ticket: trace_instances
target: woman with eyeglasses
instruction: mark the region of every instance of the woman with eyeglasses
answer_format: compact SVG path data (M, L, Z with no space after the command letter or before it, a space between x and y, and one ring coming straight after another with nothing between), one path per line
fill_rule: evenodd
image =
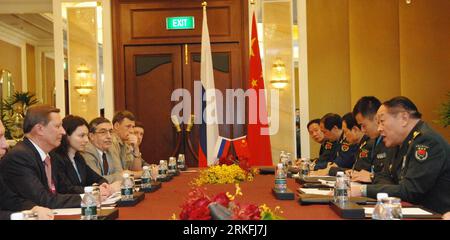
M64 178L65 182L73 186L79 186L80 192L82 193L84 187L93 185L95 183L99 185L101 194L104 197L111 195L112 191L108 181L89 167L80 152L85 150L86 146L89 141L88 136L88 124L85 119L78 116L68 115L62 121L62 125L66 132L61 141L61 145L54 150L53 164L57 164L61 172L58 173L58 178ZM72 190L72 192L78 190Z

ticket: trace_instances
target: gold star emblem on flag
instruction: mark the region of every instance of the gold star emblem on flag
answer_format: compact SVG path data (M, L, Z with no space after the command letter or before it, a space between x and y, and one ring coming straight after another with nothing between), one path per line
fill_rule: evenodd
M252 87L257 87L258 85L258 80L254 79L253 78L251 83Z

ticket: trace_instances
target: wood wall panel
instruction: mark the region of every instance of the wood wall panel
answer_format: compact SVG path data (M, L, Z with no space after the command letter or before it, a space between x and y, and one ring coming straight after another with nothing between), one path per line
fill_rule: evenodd
M151 3L133 4L120 4L120 16L122 25L121 40L124 44L156 44L179 43L197 43L201 37L202 23L202 10L201 3L194 1L174 1L168 2L160 1L156 1ZM207 9L208 23L211 42L239 42L241 37L241 10L239 6L239 1L209 1ZM166 30L166 17L174 17L176 16L194 16L195 20L195 29L189 30Z

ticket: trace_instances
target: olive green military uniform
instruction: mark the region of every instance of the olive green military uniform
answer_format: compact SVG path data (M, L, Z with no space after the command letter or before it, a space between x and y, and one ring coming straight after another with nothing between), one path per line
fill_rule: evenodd
M450 147L447 141L422 121L419 121L404 141L401 146L397 147L396 153L388 169L391 181L390 184L379 184L367 185L367 197L375 198L377 193L382 192L388 193L391 196L398 197L405 201L415 204L423 205L425 207L440 213L450 211Z
M337 153L337 152L340 148L340 143L343 139L343 134L342 134L339 140L333 142L328 140L324 141L324 142L321 147L321 153L317 161L316 162L314 169L315 170L323 169L327 167L328 162L333 162L336 157Z
M367 165L366 162L369 162L368 158L370 158L371 144L368 144L369 138L365 134L361 140L360 140L359 144L353 145L351 147L352 149L348 148L346 152L348 152L347 157L348 158L350 157L355 159L352 163L352 166L342 167L338 164L336 160L335 159L335 163L337 163L339 167L331 167L328 175L332 176L336 175L338 171L344 171L350 169L359 170L363 169L364 166ZM341 151L343 151L346 149L342 149L345 145L341 145ZM350 154L354 154L351 157Z
M390 148L386 147L383 141L383 137L379 136L374 143L373 150L371 154L372 165L372 171L374 175L372 182L374 184L388 184L392 183L391 173L390 175L389 167L396 153L397 149L395 146Z

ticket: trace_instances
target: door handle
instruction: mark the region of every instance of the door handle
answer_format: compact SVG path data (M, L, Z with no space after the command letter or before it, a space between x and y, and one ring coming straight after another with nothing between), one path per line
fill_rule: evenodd
M188 44L185 44L184 51L185 49L185 64L188 65L189 63L188 48Z

